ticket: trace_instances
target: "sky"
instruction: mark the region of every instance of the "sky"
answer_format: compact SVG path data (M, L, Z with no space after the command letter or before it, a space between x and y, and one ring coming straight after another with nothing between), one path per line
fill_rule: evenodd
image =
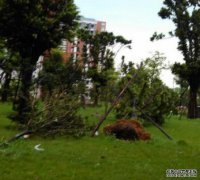
M77 6L81 15L85 17L92 18L106 22L106 28L108 32L112 32L116 35L120 35L124 36L127 40L132 40L132 50L125 48L121 49L116 58L116 67L118 67L122 55L125 55L127 61L131 61L135 63L139 63L140 61L152 56L156 51L163 53L166 58L166 63L172 64L175 62L183 62L183 58L181 53L177 49L177 44L178 40L175 38L164 39L159 41L152 42L149 40L152 35L155 31L165 33L167 34L170 31L174 30L175 28L173 24L170 20L163 20L157 15L162 5L163 0L98 0L75 0L75 3ZM172 88L175 86L172 73L168 70L166 70L161 73L161 78L165 84Z

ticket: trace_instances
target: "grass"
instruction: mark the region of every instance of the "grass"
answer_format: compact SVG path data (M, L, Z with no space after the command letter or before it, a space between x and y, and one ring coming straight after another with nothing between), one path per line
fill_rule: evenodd
M93 138L89 137L84 137L80 139L67 138L65 137L43 139L38 137L32 137L29 139L22 139L15 142L6 148L0 148L0 179L5 180L30 180L52 180L56 179L71 180L151 180L160 180L165 179L165 173L166 169L197 169L200 173L200 143L199 145L200 120L187 120L186 118L178 119L177 116L167 120L164 129L174 138L173 142L169 140L155 128L151 126L146 128L152 135L152 140L147 142L131 142L118 140L113 137L104 136L101 132L98 137ZM0 104L0 140L8 137L16 132L8 128L10 122L5 116L11 111L10 104ZM103 109L92 108L82 109L80 113L85 116L88 116L89 123L97 123L97 118L93 115L96 111L101 114ZM34 150L34 146L39 143L45 150L41 152ZM114 121L114 117L112 113L108 118L108 122Z

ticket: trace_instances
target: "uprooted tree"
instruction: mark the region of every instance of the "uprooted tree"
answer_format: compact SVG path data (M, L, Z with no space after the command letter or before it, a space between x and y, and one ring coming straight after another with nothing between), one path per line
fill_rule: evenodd
M26 123L29 118L29 112L31 111L30 100L30 93L32 82L32 75L36 67L37 62L39 57L48 49L55 47L60 43L62 38L70 35L70 31L75 27L77 23L76 21L78 12L73 0L57 0L59 1L45 0L38 1L30 0L23 0L19 1L11 0L2 0L0 4L0 37L4 39L6 43L6 46L14 51L19 53L20 57L20 74L21 84L19 92L17 111L16 120L21 123Z
M164 0L163 4L164 4L159 13L159 16L163 19L168 19L172 20L175 25L175 32L169 33L174 36L178 37L179 40L178 45L178 49L183 53L185 63L181 64L176 62L173 67L173 73L177 75L182 79L187 81L189 85L190 89L189 97L188 110L188 118L197 118L197 94L200 84L200 26L200 0ZM155 33L151 39L161 39L165 35Z

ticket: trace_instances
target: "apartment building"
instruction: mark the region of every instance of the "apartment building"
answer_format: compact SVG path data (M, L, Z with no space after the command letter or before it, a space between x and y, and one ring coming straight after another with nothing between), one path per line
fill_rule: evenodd
M73 57L75 59L80 59L81 57L83 47L84 43L79 39L76 36L73 40L73 42L69 42L68 40L64 39L60 47L64 53L64 60L66 61L71 57ZM106 22L97 20L91 18L87 18L83 17L79 20L80 26L80 28L84 28L88 30L91 34L95 35L95 33L102 32L106 30Z

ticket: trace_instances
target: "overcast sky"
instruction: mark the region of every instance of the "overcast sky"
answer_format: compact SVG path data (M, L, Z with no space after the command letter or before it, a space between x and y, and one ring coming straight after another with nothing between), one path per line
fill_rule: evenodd
M117 56L116 64L119 64L119 60L122 55L125 55L127 61L139 62L141 60L151 56L156 51L163 53L171 65L176 61L182 61L183 58L181 54L177 49L177 39L175 38L168 39L162 40L155 42L150 42L150 38L155 31L160 32L166 33L172 30L174 30L174 26L172 22L168 20L162 20L157 14L162 6L162 0L98 0L75 0L75 4L79 7L80 15L98 20L106 21L107 25L107 31L113 32L116 35L121 35L133 42L132 47L132 51L125 48L121 50ZM173 77L170 71L163 72L161 77L168 86L173 87Z

